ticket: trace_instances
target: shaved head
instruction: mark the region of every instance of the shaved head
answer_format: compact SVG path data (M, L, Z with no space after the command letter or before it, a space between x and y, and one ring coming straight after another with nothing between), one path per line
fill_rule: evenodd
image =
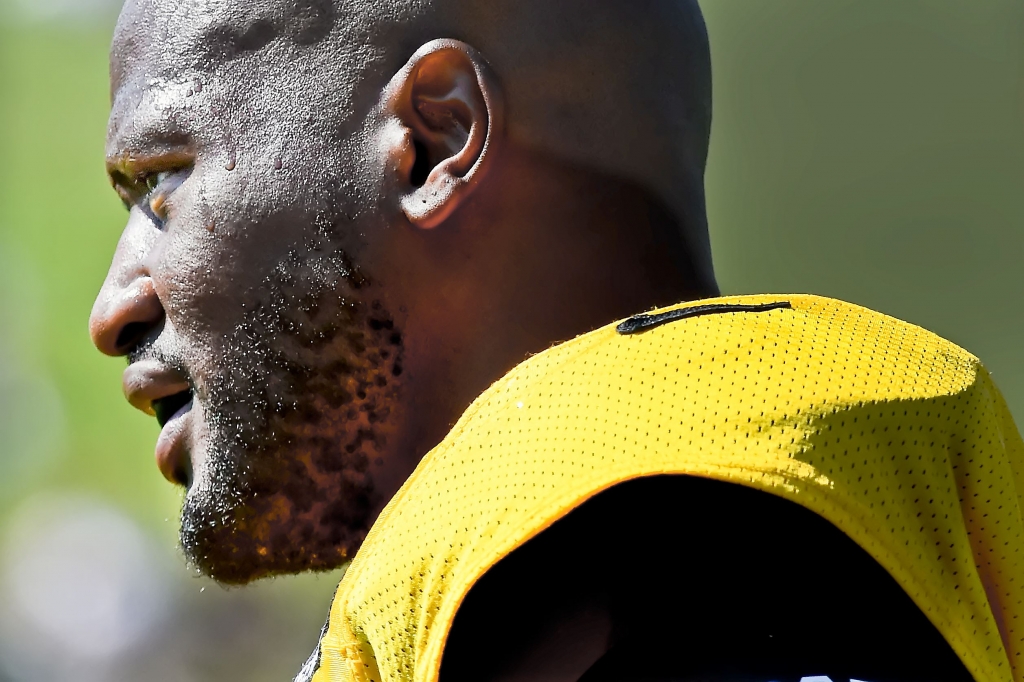
M352 556L386 502L480 392L531 353L642 309L717 294L708 242L703 185L711 112L709 48L697 2L610 0L376 0L128 0L116 28L111 60L112 107L107 146L108 173L130 216L90 323L99 350L130 359L123 383L131 404L158 418L162 428L155 455L163 475L186 488L181 543L196 568L226 583L241 583L272 574L335 568Z
M695 270L711 284L713 272L704 213L703 184L712 113L710 47L697 0L487 0L381 0L264 0L242 3L231 0L128 0L137 10L126 12L116 32L113 82L117 88L127 67L141 54L171 44L183 59L166 74L179 77L186 71L219 76L257 95L260 83L274 83L266 98L307 103L312 110L301 124L335 125L343 136L354 132L390 78L419 46L435 38L457 38L478 49L500 79L508 105L507 134L512 140L566 162L627 179L651 191L679 217ZM248 105L257 112L266 105L257 99Z

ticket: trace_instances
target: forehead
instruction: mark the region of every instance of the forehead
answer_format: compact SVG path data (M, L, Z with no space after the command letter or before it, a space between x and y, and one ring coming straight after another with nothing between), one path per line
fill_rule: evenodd
M112 111L108 131L108 155L123 154L152 136L168 140L190 139L194 145L245 139L251 144L311 144L329 135L343 135L357 124L356 114L376 102L380 84L372 75L380 71L379 51L366 47L367 3L324 0L128 0L118 21L111 52Z
M214 72L221 65L262 52L277 41L295 46L313 46L325 41L336 27L339 13L332 0L127 0L117 23L111 53L112 88L116 92L122 84L140 71L150 78L166 77L188 72Z

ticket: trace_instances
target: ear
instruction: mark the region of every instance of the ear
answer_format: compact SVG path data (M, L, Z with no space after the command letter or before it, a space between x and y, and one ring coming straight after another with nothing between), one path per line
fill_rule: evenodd
M396 183L401 210L415 227L429 229L440 225L469 197L480 183L496 155L503 129L503 99L498 82L479 53L467 44L454 40L436 40L423 45L391 80L385 93L384 107L399 127L398 136L391 136L390 153L399 176Z

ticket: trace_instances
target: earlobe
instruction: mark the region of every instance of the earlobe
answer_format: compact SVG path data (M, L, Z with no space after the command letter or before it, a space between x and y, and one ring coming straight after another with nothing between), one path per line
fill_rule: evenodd
M503 129L503 103L499 85L483 58L470 45L454 40L436 40L422 46L392 80L387 89L385 106L402 127L401 142L392 149L396 156L398 199L402 211L414 226L429 229L440 225L467 199L481 182L497 151Z

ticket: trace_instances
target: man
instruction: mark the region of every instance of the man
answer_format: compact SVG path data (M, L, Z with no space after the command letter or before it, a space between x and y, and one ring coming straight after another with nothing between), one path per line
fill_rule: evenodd
M704 216L703 178L710 124L710 63L697 2L390 0L372 3L336 0L128 0L113 43L108 170L130 218L90 321L94 342L106 354L128 356L125 395L162 424L155 457L166 478L187 487L180 542L193 565L225 584L352 563L302 680L493 679L793 679L818 674L872 680L1020 679L1018 558L1020 441L997 392L973 357L926 332L853 306L811 297L752 297L679 305L717 295Z

